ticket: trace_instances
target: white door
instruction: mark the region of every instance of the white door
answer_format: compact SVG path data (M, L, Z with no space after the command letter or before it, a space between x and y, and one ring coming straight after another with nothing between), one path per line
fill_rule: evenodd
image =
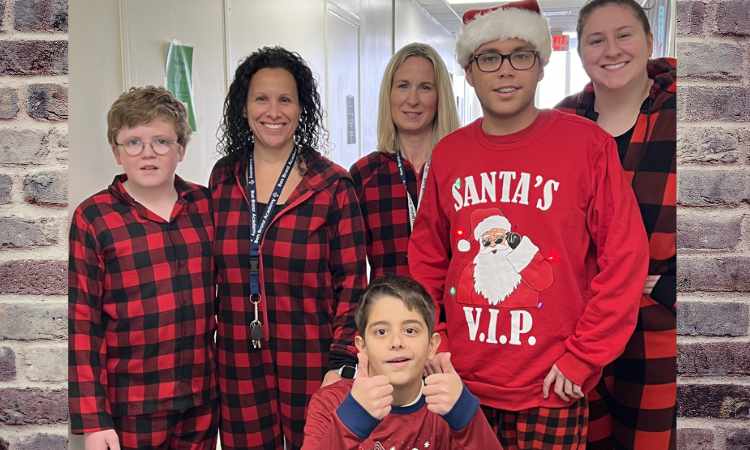
M359 85L359 36L360 30L359 19L329 1L327 10L326 23L327 75L327 125L330 136L330 150L328 156L335 162L347 169L360 157L360 135L361 137L359 106L360 102Z

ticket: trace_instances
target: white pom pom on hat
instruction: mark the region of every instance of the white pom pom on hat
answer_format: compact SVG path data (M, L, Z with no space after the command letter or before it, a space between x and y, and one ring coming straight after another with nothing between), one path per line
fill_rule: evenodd
M506 3L488 8L467 10L464 14L463 19L464 25L456 43L457 60L462 67L467 67L475 50L485 43L500 39L521 39L530 43L538 52L542 64L546 66L551 54L551 38L549 26L547 20L542 14L537 0L523 0Z

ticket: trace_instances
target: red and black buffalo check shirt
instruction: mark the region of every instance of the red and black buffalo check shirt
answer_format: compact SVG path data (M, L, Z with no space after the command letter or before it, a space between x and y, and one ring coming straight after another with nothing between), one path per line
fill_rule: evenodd
M375 151L358 160L350 169L367 229L367 255L370 266L370 279L373 280L387 274L395 274L403 276L409 276L407 249L411 231L409 221L407 192L400 177L395 153ZM416 174L410 162L403 159L409 193L416 199L422 174Z
M81 433L113 428L113 417L141 415L159 411L182 410L206 403L217 396L213 340L215 329L212 243L214 237L210 199L207 189L175 178L178 199L168 222L135 201L124 188L125 175L118 175L108 189L95 194L80 204L73 214L69 245L69 393L69 404L72 432Z
M636 121L630 143L621 158L623 169L630 180L638 202L650 245L649 275L662 275L651 295L642 298L636 329L623 354L605 369L602 380L597 388L590 393L590 418L589 449L612 449L613 448L660 450L675 449L676 407L676 320L675 313L676 289L676 59L663 58L649 61L647 68L649 77L654 81L649 96L643 104ZM559 109L596 120L597 115L594 109L595 94L592 84L588 84L582 92L565 99L558 105Z
M298 448L302 445L306 407L311 397L319 388L325 373L346 363L354 365L356 361L354 313L366 283L365 230L354 189L347 171L307 148L303 153L306 169L302 180L284 204L279 206L261 241L260 268L261 301L258 312L265 331L261 349L251 349L249 325L254 318L249 289L250 213L245 188L246 160L221 159L214 167L209 184L211 191L216 229L215 249L218 283L218 362L221 397L221 436L223 449L248 449L285 448Z

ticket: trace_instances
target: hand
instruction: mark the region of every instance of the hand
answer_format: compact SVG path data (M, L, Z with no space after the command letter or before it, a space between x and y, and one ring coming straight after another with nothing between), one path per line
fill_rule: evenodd
M341 376L339 375L338 371L334 370L329 370L325 375L321 385L321 387L325 387L326 386L334 383L340 380Z
M450 412L462 393L463 385L461 379L450 362L451 354L446 352L442 352L434 357L432 362L439 367L439 372L435 372L428 376L425 381L425 386L423 390L428 410L439 415L444 415Z
M114 429L108 429L106 430L88 433L85 433L84 438L84 442L85 450L120 450L119 439Z
M517 233L512 232L508 232L507 234L506 232L506 240L508 244L508 245L511 249L515 249L520 243L522 239L520 235Z
M351 390L351 394L356 401L361 406L373 417L378 420L381 420L390 413L393 400L393 387L386 376L383 375L369 376L368 358L361 350L358 354L358 370Z
M550 387L554 381L554 392L565 401L570 401L570 399L581 399L584 395L580 386L575 384L564 376L564 374L560 371L556 365L553 365L550 371L543 381L543 396L546 400L549 396Z
M427 377L430 375L435 374L442 373L442 369L440 363L440 362L447 354L449 359L450 357L449 353L445 352L438 353L432 358L427 361L424 368L424 376Z
M644 287L643 293L647 295L651 295L655 286L659 280L661 276L662 275L649 275L646 280Z

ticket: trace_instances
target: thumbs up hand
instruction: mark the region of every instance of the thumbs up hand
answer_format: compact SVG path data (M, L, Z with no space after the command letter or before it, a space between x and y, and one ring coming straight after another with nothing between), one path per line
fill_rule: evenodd
M368 358L361 350L358 354L358 365L357 374L352 385L351 394L354 399L361 406L375 419L381 420L389 414L393 400L393 387L386 376L382 375L369 376Z
M463 385L461 379L455 370L450 360L452 354L445 352L441 352L434 357L431 365L433 369L437 368L439 371L435 371L425 379L425 386L423 390L425 397L428 410L440 415L444 415L450 412L462 393Z

